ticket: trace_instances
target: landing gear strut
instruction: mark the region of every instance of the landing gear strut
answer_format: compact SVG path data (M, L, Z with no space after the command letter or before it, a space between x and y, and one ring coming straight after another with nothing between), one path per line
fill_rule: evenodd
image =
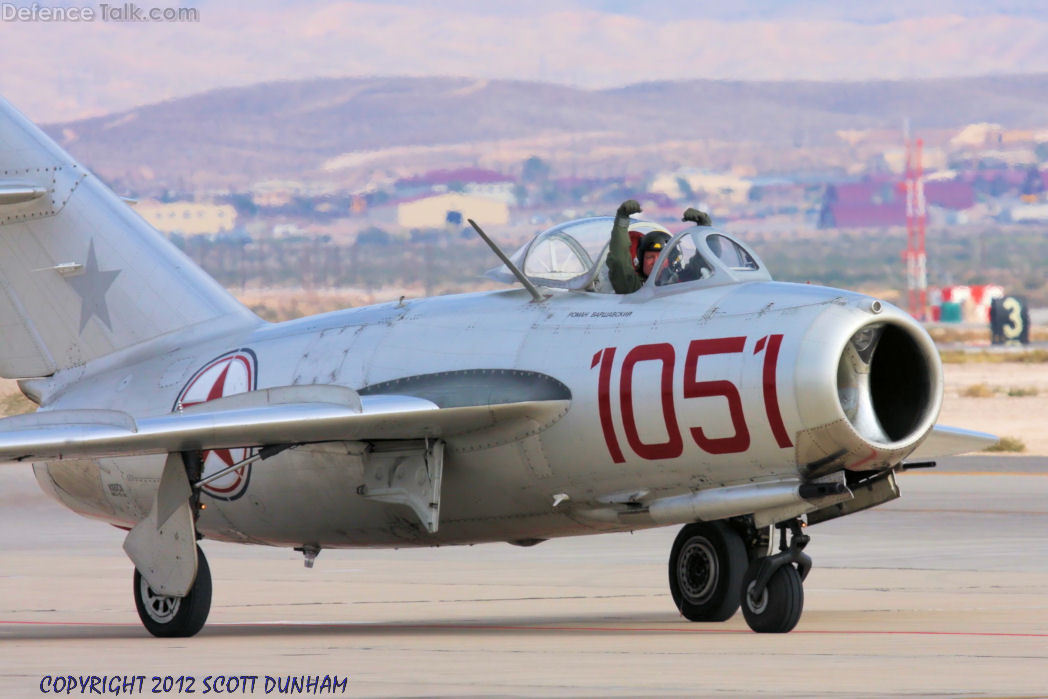
M809 536L802 534L800 520L796 519L778 524L780 532L780 553L753 560L747 569L742 583L742 609L747 622L753 631L767 633L786 633L793 629L799 620L803 607L803 582L812 566L812 560L802 551L810 540ZM787 528L791 533L787 545Z

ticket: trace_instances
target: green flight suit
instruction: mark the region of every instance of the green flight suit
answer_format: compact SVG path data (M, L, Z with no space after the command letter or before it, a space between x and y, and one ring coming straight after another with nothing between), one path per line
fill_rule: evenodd
M631 220L628 216L617 215L613 225L610 244L606 262L609 273L609 279L615 292L619 294L625 294L632 293L640 289L646 278L641 276L635 269L630 251L630 240L628 231Z

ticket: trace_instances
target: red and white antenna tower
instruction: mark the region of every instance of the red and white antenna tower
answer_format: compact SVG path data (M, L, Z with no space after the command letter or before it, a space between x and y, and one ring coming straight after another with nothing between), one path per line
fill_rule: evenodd
M922 321L927 320L927 268L925 244L926 218L926 205L924 189L922 157L923 139L910 139L907 132L906 137L906 168L904 185L906 196L907 248L903 256L906 264L908 300L908 311L915 318Z

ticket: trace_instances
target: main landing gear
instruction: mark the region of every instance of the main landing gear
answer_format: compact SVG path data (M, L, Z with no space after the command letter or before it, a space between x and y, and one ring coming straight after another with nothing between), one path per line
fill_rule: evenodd
M777 524L780 533L780 553L748 559L743 536L726 522L694 523L683 527L673 545L669 561L669 573L671 594L681 614L691 621L724 621L731 617L741 605L747 623L753 631L767 633L784 633L793 629L799 620L803 607L803 581L812 567L811 559L802 551L811 538L801 533L801 522L797 519Z
M672 597L682 615L691 621L726 621L739 609L743 575L747 564L747 554L741 536L726 523L717 521L710 523L693 523L682 528L673 545L669 561L669 580Z
M211 606L212 583L208 564L202 550L197 546L197 572L195 580L190 590L184 597L166 596L155 593L141 574L135 569L133 586L136 608L143 624L150 633L158 637L189 637L195 635L205 624Z

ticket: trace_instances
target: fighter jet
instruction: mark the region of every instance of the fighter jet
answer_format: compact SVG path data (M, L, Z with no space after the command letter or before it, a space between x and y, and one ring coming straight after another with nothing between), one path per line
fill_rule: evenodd
M143 626L158 637L191 636L205 626L212 584L201 540L295 548L308 564L325 548L434 546L501 541L527 547L557 537L683 525L668 557L669 588L682 616L696 622L723 622L741 609L755 632L788 632L801 617L809 535L802 528L898 498L896 472L940 456L990 445L992 435L935 426L943 395L940 359L930 337L914 319L888 303L846 290L776 282L754 249L726 231L697 225L673 235L639 292L613 294L605 265L612 218L565 222L538 235L490 274L515 285L500 291L407 300L269 324L250 312L6 101L0 100L0 376L13 378L38 411L0 420L0 460L31 463L42 490L78 514L127 530L124 548L134 565L132 591ZM657 223L638 220L636 230L656 230Z

